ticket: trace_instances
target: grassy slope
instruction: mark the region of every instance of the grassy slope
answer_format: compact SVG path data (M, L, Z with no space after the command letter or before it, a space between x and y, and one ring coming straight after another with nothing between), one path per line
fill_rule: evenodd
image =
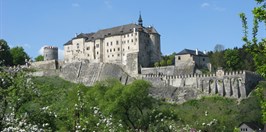
M250 98L243 100L239 103L234 99L230 99L216 96L214 97L205 97L199 100L191 100L187 102L180 105L162 103L159 108L162 109L169 109L178 115L179 120L178 123L180 125L184 125L188 124L195 128L207 129L206 124L207 124L215 119L218 121L212 126L212 130L214 129L219 130L223 129L231 131L234 127L238 126L241 122L246 121L260 121L261 117L261 112L260 108L259 103L256 97L252 94ZM61 79L58 77L37 77L32 80L38 85L38 86L43 94L47 94L47 98L44 96L42 100L46 102L41 102L54 107L53 109L56 109L63 112L62 107L55 107L58 106L63 106L68 104L67 99L66 99L70 92L73 88L78 86L78 84L74 84ZM204 114L207 113L207 116ZM205 123L205 125L201 124Z

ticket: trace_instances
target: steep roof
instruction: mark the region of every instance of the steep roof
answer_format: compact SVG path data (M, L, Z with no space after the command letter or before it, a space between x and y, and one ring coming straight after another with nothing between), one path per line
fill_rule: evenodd
M239 126L239 127L244 124L245 124L251 128L251 129L255 130L259 130L259 129L263 130L263 126L260 124L253 122L242 122Z
M133 32L134 28L136 29L140 28L140 25L134 24L126 24L128 25L116 26L118 27L109 28L97 31L93 36L95 39L99 39L104 38L108 36L112 36L125 34Z
M80 38L84 38L86 42L87 41L91 40L94 38L92 36L96 33L89 33L83 34L85 33L80 33L80 34L70 40L66 43L65 42L64 46L67 45L71 45L72 44L72 40L75 39Z
M182 55L187 54L196 55L196 50L185 49L180 52L175 55ZM206 54L202 53L204 52L198 51L198 55L202 56L206 56Z
M150 27L150 26L146 28L141 26L141 25L130 23L132 24L121 25L123 26L118 26L110 28L100 30L95 33L85 33L87 34L82 33L78 35L71 40L69 41L65 44L63 45L71 45L73 39L81 38L85 38L85 41L92 41L96 39L102 39L106 37L118 35L121 35L133 32L134 29L137 30L141 28L143 28L142 32L143 31L147 33L154 33L158 34L158 33L154 27Z

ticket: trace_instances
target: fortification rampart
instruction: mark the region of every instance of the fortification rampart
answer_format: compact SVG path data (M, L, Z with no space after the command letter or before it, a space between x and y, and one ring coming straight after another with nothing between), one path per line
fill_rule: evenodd
M34 62L30 63L30 67L31 67L39 69L58 69L58 61L56 60L46 60L48 61L44 61Z
M188 65L176 66L172 65L174 66L169 66L155 67L145 68L141 68L141 74L154 74L167 75L171 76L172 75L179 75L190 74L194 73L194 69L195 65Z
M220 70L213 74L203 74L183 75L173 76L167 75L151 74L141 75L142 79L150 81L155 87L166 87L170 86L177 87L187 87L194 88L206 94L217 94L221 96L223 96L235 98L246 98L258 82L259 81L263 79L257 74L253 72L245 71L241 71L225 72L221 70Z

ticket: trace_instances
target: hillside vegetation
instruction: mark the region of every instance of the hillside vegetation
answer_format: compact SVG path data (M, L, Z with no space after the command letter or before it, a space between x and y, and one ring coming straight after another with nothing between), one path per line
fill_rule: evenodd
M59 131L112 131L132 131L136 130L149 131L172 131L189 130L192 128L197 130L218 131L231 131L243 121L253 121L260 122L262 117L260 103L258 96L254 92L249 98L239 102L234 99L230 99L216 96L212 97L207 97L197 100L191 100L182 104L171 104L156 100L149 96L149 90L150 84L142 80L138 80L129 85L122 85L118 80L109 80L97 83L91 87L87 87L81 84L74 84L61 79L58 77L37 77L30 79L25 79L26 75L22 73L18 73L13 77L14 81L7 87L8 91L1 91L4 93L1 99L7 102L1 102L1 116L1 131L14 130L22 130L30 131L34 130ZM23 87L27 85L27 88Z

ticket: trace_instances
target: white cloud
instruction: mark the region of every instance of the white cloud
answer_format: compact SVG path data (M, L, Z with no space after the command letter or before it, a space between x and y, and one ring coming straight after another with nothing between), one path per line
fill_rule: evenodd
M58 49L58 58L59 60L63 60L64 58L64 50L62 49Z
M49 45L45 45L41 47L38 52L40 54L38 55L43 55L44 46L45 47Z
M226 10L226 8L220 7L215 4L211 3L213 4L209 3L206 2L201 4L201 8L206 8L210 9L221 12Z
M105 0L104 3L107 7L108 8L112 8L113 7L110 1L111 0Z
M201 6L203 8L209 7L210 5L211 4L204 2L206 3L202 3Z
M77 3L72 3L72 7L78 7L81 6Z
M215 5L214 10L218 11L222 11L221 12L226 10L226 8L216 6Z
M58 58L59 60L63 60L64 58L64 50L59 48L58 49ZM43 55L44 46L45 47L49 45L45 45L41 47L38 52L40 54L38 55Z

